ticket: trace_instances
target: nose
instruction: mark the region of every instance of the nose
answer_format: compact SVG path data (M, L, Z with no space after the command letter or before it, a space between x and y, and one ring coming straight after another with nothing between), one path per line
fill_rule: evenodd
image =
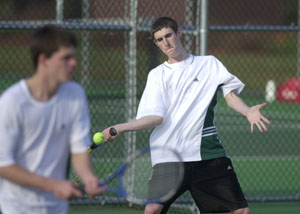
M164 37L163 38L163 44L166 46L170 45L169 44L168 40Z
M74 67L78 66L77 65L77 61L74 57L73 59L72 57L71 62L70 64Z

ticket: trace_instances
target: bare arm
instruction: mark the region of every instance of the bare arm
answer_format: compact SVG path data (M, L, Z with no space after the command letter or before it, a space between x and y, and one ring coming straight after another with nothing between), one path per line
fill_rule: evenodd
M31 172L15 164L8 166L0 168L0 176L5 179L10 180L10 181L23 186L37 188L48 192L52 192L56 197L62 200L67 200L72 197L81 197L82 193L78 190L73 182L65 180L57 180L50 178L45 177Z
M238 112L245 116L248 120L251 126L251 131L253 134L254 128L254 124L256 125L260 132L267 131L268 131L268 129L265 124L266 122L269 126L271 122L260 113L260 108L264 107L268 104L266 103L265 103L250 107L244 103L242 99L232 92L231 92L225 96L225 100L228 106L237 112Z
M84 153L72 154L72 163L75 170L77 174L83 182L85 186L85 192L89 194L91 196L104 192L104 188L99 188L98 183L99 179L94 175L92 168L92 164L90 158L90 156L86 152Z
M77 184L71 181L65 180L59 180L45 177L31 172L15 164L9 166L0 168L0 177L1 177L17 184L28 187L31 187L43 190L47 192L51 192L58 198L62 200L67 200L73 197L81 197L82 195L81 191L78 189ZM83 153L79 154L72 155L72 161L75 169L85 185L85 190L88 194L92 196L103 192L104 189L98 187L98 178L94 176L91 166L90 159L88 153Z
M118 134L131 131L136 131L148 129L153 128L158 125L159 125L163 122L163 118L159 116L149 115L151 116L146 116L141 118L137 120L130 121L125 123L117 124L113 126L117 131ZM115 136L110 136L109 131L109 129L112 127L108 127L108 128L102 131L105 137L105 142L114 140L117 137Z

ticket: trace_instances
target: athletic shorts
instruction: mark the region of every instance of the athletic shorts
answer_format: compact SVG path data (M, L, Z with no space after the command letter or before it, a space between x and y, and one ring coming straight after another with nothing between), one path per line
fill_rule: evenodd
M214 213L227 212L248 207L247 202L242 191L230 159L226 157L194 162L184 162L185 170L185 175L182 184L173 198L168 201L163 203L164 207L161 214L166 214L170 206L176 199L186 191L190 191L192 197L199 209L201 213ZM162 172L167 172L168 165L169 163L162 163L154 166L153 171L153 175L149 182L148 191L149 189L148 198L154 198L161 191L165 191L164 187L170 178Z

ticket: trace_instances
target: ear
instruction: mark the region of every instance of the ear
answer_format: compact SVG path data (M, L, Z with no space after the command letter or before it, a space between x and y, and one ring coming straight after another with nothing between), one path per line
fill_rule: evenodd
M40 53L38 57L37 65L39 66L40 65L45 65L46 60L47 58L45 54L44 53Z
M181 38L182 34L182 30L183 29L179 28L177 30L177 37Z

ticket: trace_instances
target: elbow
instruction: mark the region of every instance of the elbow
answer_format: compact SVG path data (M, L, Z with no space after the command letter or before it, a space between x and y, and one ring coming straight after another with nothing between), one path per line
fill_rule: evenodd
M157 125L161 125L163 123L163 119L164 118L160 117L157 122Z
M163 122L163 117L159 116L149 115L151 116L146 116L138 120L139 122L140 120L139 127L139 128L133 130L138 130L150 128L153 128L157 126L162 124Z
M163 123L163 117L157 116L155 116L155 117L152 124L153 124L153 127L160 125Z
M225 96L225 101L228 107L233 108L234 108L234 103L237 97L233 92L231 92Z

